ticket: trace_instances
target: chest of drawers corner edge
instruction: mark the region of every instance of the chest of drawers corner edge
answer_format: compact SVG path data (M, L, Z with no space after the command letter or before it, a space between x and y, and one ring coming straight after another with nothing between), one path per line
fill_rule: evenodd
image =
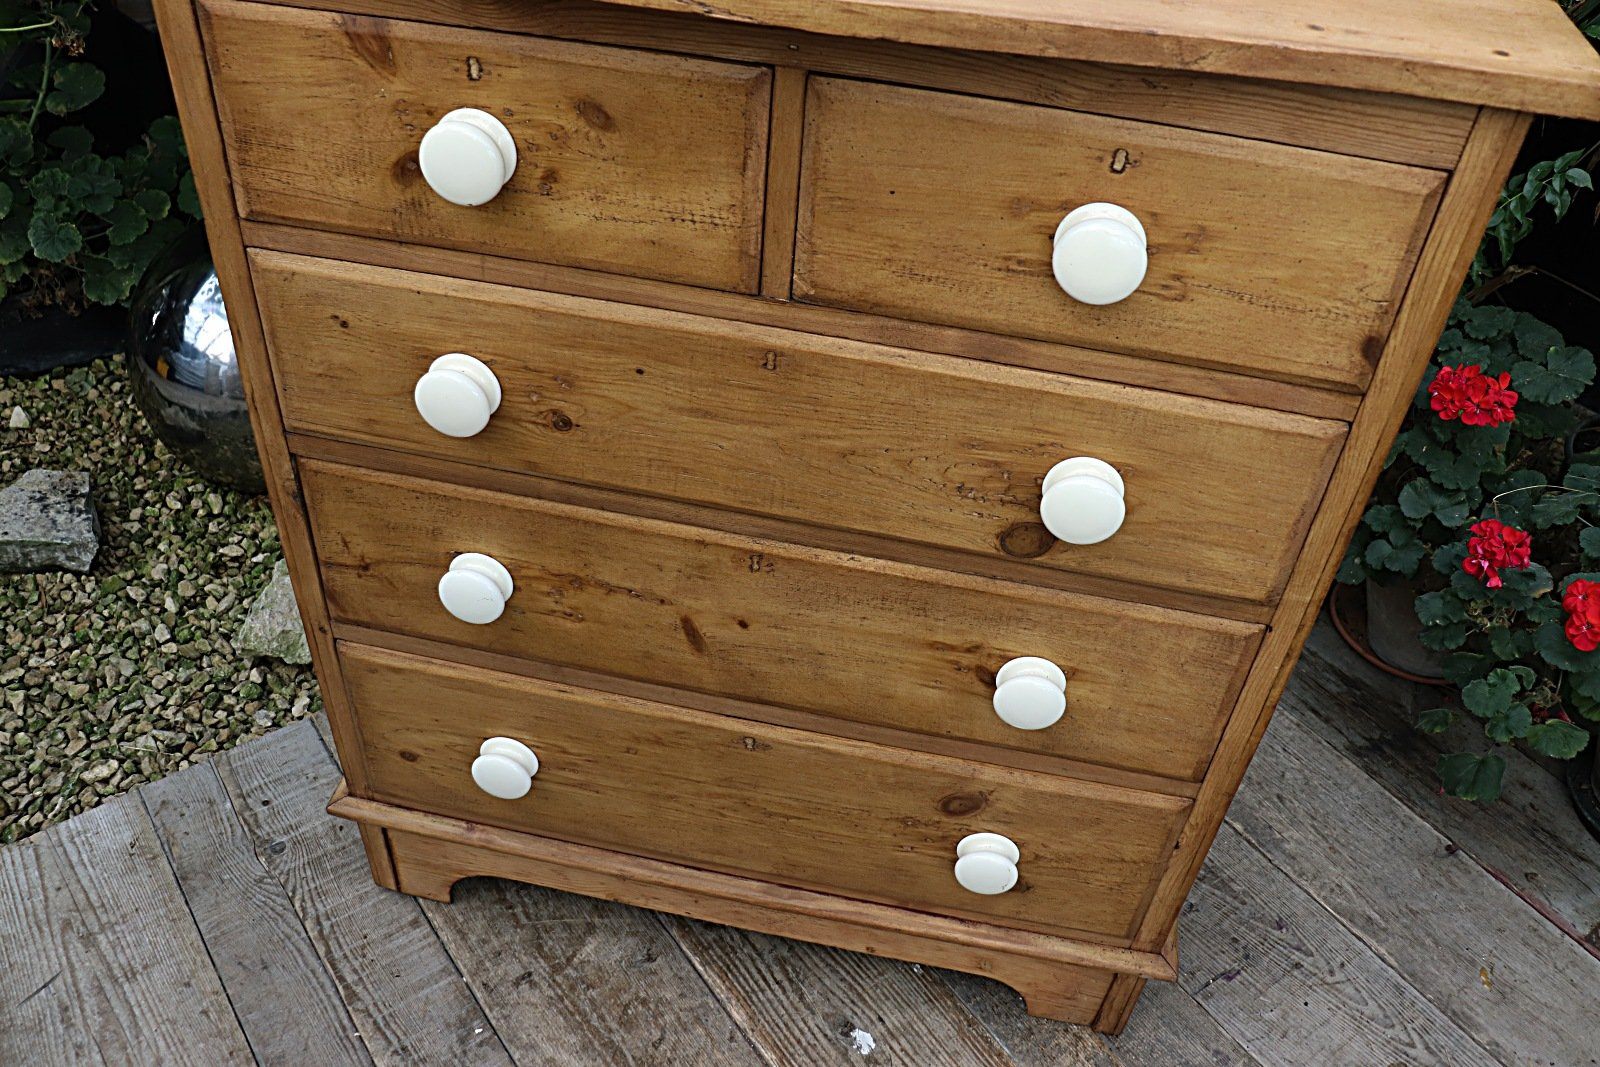
M1147 980L1177 978L1177 916L1276 705L1532 117L1539 109L1600 118L1600 74L1553 25L1524 26L1511 72L1478 59L1471 25L1425 56L1398 25L1391 48L1353 57L1237 24L1128 26L1029 2L1002 18L962 5L735 0L722 21L652 2L475 5L472 24L443 0L157 0L158 17L277 520L345 777L328 810L355 821L378 884L444 902L462 877L498 876L999 979L1023 994L1029 1013L1120 1032ZM1118 242L1137 230L1140 261L1128 293L1049 254L1083 204ZM421 159L419 141L451 120L454 143L508 162L503 174ZM1070 509L1049 513L1051 486L1079 482ZM1381 5L1363 1L1339 16L1371 27Z

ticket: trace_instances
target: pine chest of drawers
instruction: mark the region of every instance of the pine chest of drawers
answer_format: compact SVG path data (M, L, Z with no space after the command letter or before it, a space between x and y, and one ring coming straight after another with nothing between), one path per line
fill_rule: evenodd
M274 504L347 779L331 809L358 822L375 878L390 889L444 900L461 877L496 875L996 977L1021 991L1032 1013L1119 1030L1146 980L1174 977L1178 912L1269 716L1534 112L1600 116L1595 56L1546 0L1291 5L805 0L447 3L442 0L162 0L158 8Z

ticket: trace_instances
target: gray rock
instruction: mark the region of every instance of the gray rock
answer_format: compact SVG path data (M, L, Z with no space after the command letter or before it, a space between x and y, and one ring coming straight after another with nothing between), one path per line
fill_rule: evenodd
M31 420L27 414L21 406L15 406L11 412L8 421L8 427L11 429L25 429L31 427Z
M280 559L275 566L270 580L251 605L234 639L235 648L244 655L273 657L292 664L309 664L311 659L308 644L285 563Z
M90 476L85 472L37 469L26 472L0 493L0 573L31 573L48 570L64 570L87 573L99 548L100 529L93 505Z

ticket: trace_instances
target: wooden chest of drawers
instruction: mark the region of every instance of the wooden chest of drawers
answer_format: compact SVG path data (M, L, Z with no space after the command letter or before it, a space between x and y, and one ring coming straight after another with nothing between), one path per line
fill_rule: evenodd
M331 810L357 820L377 881L439 900L464 876L508 877L999 978L1022 992L1032 1013L1119 1030L1147 979L1175 977L1177 915L1285 681L1534 112L1600 117L1600 63L1546 0L1328 4L1326 12L1223 4L785 0L445 3L441 0L160 0L157 6L284 544L347 778Z

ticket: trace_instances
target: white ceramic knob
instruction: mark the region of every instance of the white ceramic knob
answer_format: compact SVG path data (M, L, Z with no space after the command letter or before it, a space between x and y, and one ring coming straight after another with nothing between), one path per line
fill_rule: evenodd
M448 353L435 359L416 384L413 397L418 412L429 426L444 435L459 438L471 437L482 431L502 401L501 386L493 371L476 357L462 353Z
M1126 516L1124 481L1117 470L1103 461L1090 457L1075 457L1057 463L1043 478L1040 510L1041 520L1050 533L1063 542L1080 545L1096 544L1109 538L1119 530Z
M1073 300L1092 305L1106 305L1123 300L1136 290L1144 278L1148 264L1147 243L1144 228L1136 216L1122 207L1110 203L1096 202L1077 207L1063 218L1054 235L1052 266L1057 283Z
M1037 657L1017 657L1006 662L996 674L996 688L993 698L994 711L1007 725L1024 730L1040 730L1055 724L1063 716L1066 706L1065 690L1066 676L1059 666L1049 660Z
M438 595L442 604L451 615L464 622L479 625L491 624L500 617L514 589L513 580L508 570L491 556L479 553L462 553L453 559L438 585Z
M965 890L982 895L999 895L1014 887L1018 879L1017 865L1021 855L1014 842L1000 834L981 832L966 836L957 844L954 870L957 881Z
M418 158L423 176L434 192L447 201L462 206L479 206L494 198L514 173L517 161L517 149L513 137L502 122L487 112L473 108L460 108L446 114L422 137Z
M521 742L507 737L492 737L481 743L479 756L472 762L471 773L475 784L486 793L499 799L510 800L520 799L530 791L533 777L539 772L539 762L534 752Z

